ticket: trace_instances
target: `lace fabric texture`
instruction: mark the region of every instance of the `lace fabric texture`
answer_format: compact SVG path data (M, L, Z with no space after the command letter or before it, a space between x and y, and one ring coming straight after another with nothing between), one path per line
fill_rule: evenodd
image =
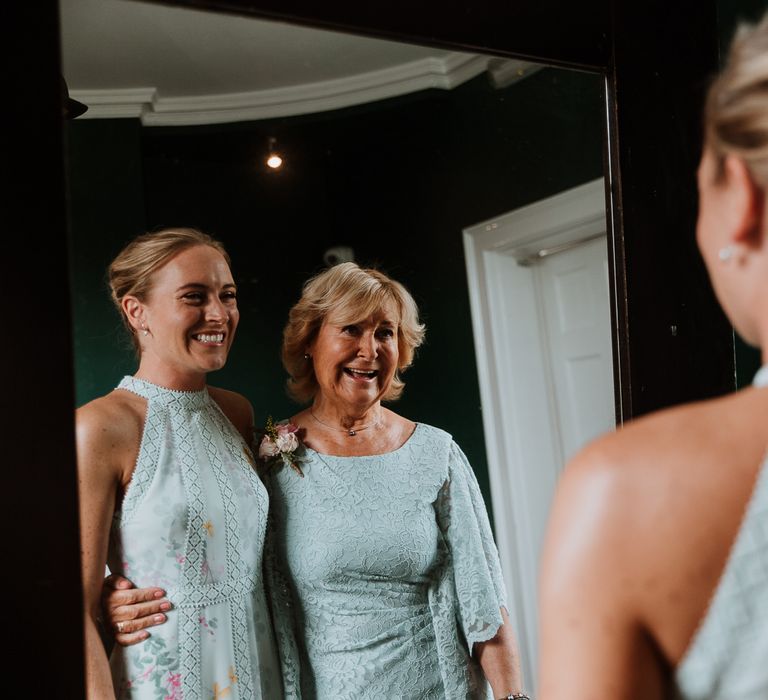
M727 563L705 617L675 674L676 689L679 699L688 700L764 700L768 695L768 458L762 466L748 506ZM768 386L768 367L763 367L752 382L757 386Z
M198 392L171 391L128 376L118 386L147 399L147 414L136 468L119 513L114 517L108 559L111 572L122 574L139 587L156 586L164 587L173 606L164 625L152 628L149 640L131 647L115 647L110 661L117 698L145 700L193 700L225 697L229 700L277 699L283 697L280 672L261 571L268 505L267 492L253 469L250 452L239 434L205 390Z
M301 456L304 480L285 467L268 474L271 503L267 570L287 698L350 700L397 698L417 700L452 700L488 697L489 686L471 652L473 644L493 638L502 622L500 608L506 605L499 561L483 501L473 473L462 451L444 431L420 423L408 441L399 449L383 455L337 458L305 449Z

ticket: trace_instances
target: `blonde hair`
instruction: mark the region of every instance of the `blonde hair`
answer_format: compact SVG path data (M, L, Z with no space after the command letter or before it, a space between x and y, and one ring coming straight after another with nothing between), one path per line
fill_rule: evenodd
M726 156L733 155L743 160L756 182L762 186L768 185L768 14L755 26L743 25L738 31L731 45L726 66L710 87L705 108L706 142L718 160L718 175L722 174L722 165Z
M329 268L304 283L301 299L291 308L283 334L282 362L289 375L287 389L290 396L302 404L311 401L319 388L312 363L305 356L308 347L316 336L330 312L342 324L358 322L381 310L389 303L393 303L398 311L397 332L399 359L394 378L383 399L389 401L399 398L405 385L399 374L411 365L416 348L424 341L425 326L419 321L418 308L413 298L403 285L377 270L362 268L351 261Z
M125 296L134 296L142 302L146 300L151 290L151 275L177 254L189 248L200 245L212 247L222 254L228 265L232 265L229 256L221 242L198 230L190 228L170 228L140 235L127 244L111 263L108 269L108 283L112 299L131 338L136 352L140 354L140 348L136 334L122 308L122 301Z

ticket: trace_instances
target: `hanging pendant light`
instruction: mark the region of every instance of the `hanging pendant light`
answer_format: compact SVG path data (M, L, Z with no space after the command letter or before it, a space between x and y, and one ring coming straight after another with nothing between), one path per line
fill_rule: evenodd
M277 170L281 169L284 163L283 157L277 149L276 141L276 137L270 137L269 142L268 154L265 162L268 168L272 170Z

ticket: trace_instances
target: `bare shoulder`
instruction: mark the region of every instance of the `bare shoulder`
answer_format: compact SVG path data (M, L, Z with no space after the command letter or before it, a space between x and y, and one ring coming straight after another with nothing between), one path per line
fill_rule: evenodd
M93 400L76 410L76 423L78 442L82 441L96 446L105 441L112 445L136 442L135 438L141 436L146 410L146 401L140 397L125 391L117 390Z
M129 480L141 440L146 410L146 401L140 397L122 390L116 390L105 396L98 398L84 405L76 411L76 434L79 470L83 475L94 470L108 470L124 481Z
M624 507L650 508L651 504L638 499L637 494L652 490L657 493L660 486L674 487L670 499L689 500L691 494L682 488L709 487L738 477L738 470L734 471L735 462L747 466L745 477L751 479L768 442L768 391L750 388L724 397L665 410L639 419L616 431L594 441L573 459L566 470L562 488L609 488L612 497L620 499L621 506L617 514L627 512Z
M670 409L640 419L591 443L569 463L559 486L552 514L545 552L546 579L542 577L542 587L550 598L564 595L563 586L579 586L584 599L575 602L608 611L613 600L622 615L651 631L671 663L680 657L715 586L754 485L768 440L768 389L749 389L725 397Z
M249 443L252 439L254 423L253 409L247 398L236 392L220 388L208 386L208 390L210 395L231 422L241 434Z

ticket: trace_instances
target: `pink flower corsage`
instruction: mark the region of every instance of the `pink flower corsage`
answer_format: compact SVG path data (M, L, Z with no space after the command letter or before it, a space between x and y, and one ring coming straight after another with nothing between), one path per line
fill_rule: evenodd
M269 415L258 450L258 456L269 466L283 465L289 466L303 478L303 473L299 465L299 460L296 453L301 444L299 436L299 427L286 421L276 424Z

